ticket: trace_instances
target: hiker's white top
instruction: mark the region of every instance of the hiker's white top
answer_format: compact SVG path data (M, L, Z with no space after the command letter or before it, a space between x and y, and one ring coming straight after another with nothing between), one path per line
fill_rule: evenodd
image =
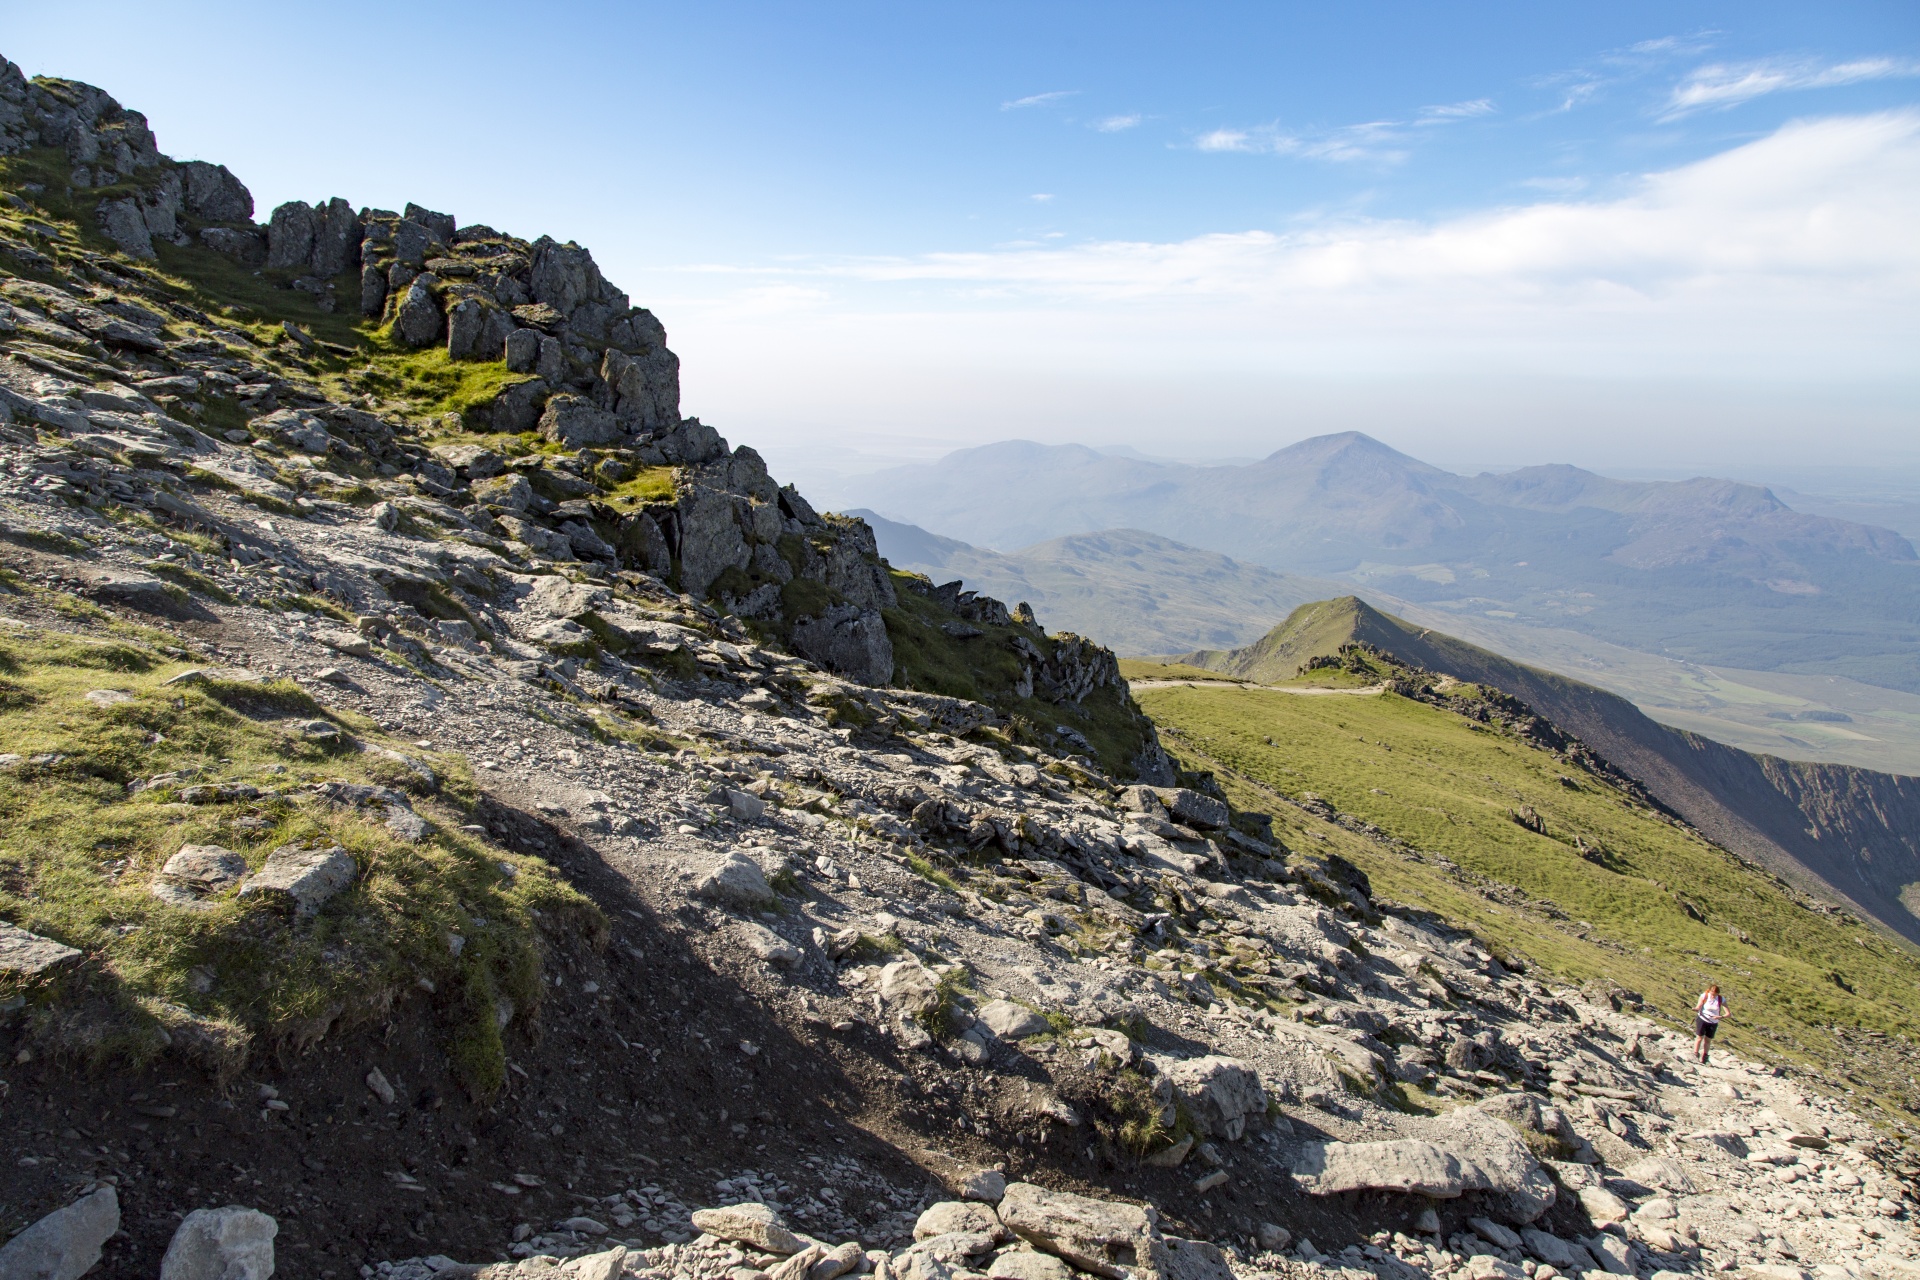
M1710 1024L1717 1024L1724 1014L1725 1002L1723 998L1718 996L1704 996L1696 1013L1701 1021Z

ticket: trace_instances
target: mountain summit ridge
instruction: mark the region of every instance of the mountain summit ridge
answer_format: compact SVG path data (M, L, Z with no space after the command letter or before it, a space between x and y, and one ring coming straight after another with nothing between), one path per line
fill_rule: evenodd
M1515 624L1582 632L1621 646L1708 665L1799 674L1833 674L1901 690L1920 691L1920 556L1897 531L1793 510L1768 488L1729 480L1624 481L1560 463L1465 477L1431 466L1355 431L1300 441L1247 465L1201 467L1101 456L1075 446L1023 445L1016 456L985 445L934 463L886 470L844 485L849 501L942 535L1002 550L1100 529L1136 528L1279 572L1331 577L1435 610L1487 615Z

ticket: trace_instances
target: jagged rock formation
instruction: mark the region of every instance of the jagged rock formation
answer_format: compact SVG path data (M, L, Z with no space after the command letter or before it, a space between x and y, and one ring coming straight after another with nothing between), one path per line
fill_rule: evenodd
M1731 1057L1689 1068L1683 1038L1500 962L1464 930L1376 896L1349 864L1284 848L1198 774L1177 778L1105 651L961 589L889 572L863 523L822 515L677 407L664 337L571 247L463 231L433 213L283 205L260 230L237 183L160 158L143 121L87 87L23 79L7 65L0 331L0 658L0 833L1 1133L21 1158L0 1167L9 1232L108 1177L120 1188L1 1247L81 1259L104 1239L106 1275L184 1268L326 1274L922 1280L1228 1280L1234 1276L1510 1277L1816 1262L1902 1275L1917 1255L1889 1146L1844 1107ZM477 399L410 392L450 361L483 374ZM258 989L261 974L293 971L303 999ZM436 897L377 914L422 882Z

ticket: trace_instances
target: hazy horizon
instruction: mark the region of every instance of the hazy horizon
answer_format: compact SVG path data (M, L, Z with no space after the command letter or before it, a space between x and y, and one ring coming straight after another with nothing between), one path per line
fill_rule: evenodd
M1072 5L1024 8L551 5L533 27L506 5L336 6L328 23L226 0L167 8L84 1L11 11L0 25L0 51L28 70L94 82L148 116L165 152L225 162L254 189L262 220L278 201L331 195L386 208L411 200L518 233L578 239L635 301L659 313L683 362L686 409L764 451L901 453L1001 439L1088 440L1186 456L1260 455L1302 437L1355 428L1440 465L1565 461L1600 470L1848 467L1920 470L1920 10L1899 3L1627 5L1554 12L1528 6ZM563 96L503 93L472 66L563 72ZM369 29L394 48L434 48L396 77L389 60L362 56ZM297 112L267 109L294 85L320 86ZM493 42L504 23L518 32L510 61Z

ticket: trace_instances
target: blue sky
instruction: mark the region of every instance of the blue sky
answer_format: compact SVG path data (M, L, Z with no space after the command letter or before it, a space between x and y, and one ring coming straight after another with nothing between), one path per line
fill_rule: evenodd
M168 153L227 162L261 202L343 195L358 204L424 203L516 232L578 238L638 301L659 311L686 365L688 405L737 439L826 458L836 449L895 457L1011 435L1119 444L1190 456L1262 453L1316 431L1359 427L1439 462L1505 464L1561 459L1618 467L1859 462L1896 454L1915 467L1920 240L1920 9L1911 4L1027 4L379 5L99 4L69 1L0 15L0 51L29 71L85 78L147 113Z

